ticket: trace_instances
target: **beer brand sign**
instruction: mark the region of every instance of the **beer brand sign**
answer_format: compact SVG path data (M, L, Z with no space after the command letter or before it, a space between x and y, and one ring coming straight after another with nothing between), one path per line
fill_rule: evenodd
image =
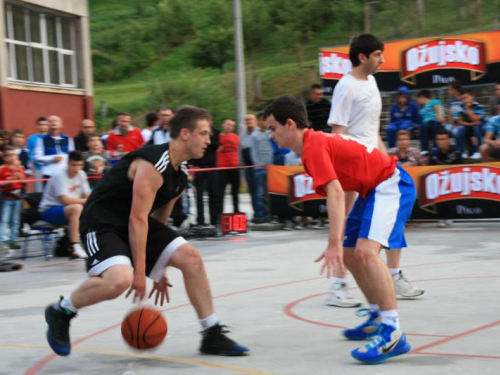
M460 166L443 169L419 176L419 194L420 208L430 212L435 212L436 205L448 201L474 199L500 201L500 167L492 166L471 166Z
M471 73L471 80L477 80L486 74L487 67L486 60L486 50L485 43L478 41L454 38L452 39L443 39L439 38L437 39L418 44L406 49L401 52L401 80L411 84L416 84L416 76L419 74L439 69L456 69L469 70Z
M338 80L342 78L345 74L349 73L352 69L352 64L347 53L342 52L326 51L321 51L319 54L319 64L320 74L322 79L329 79Z

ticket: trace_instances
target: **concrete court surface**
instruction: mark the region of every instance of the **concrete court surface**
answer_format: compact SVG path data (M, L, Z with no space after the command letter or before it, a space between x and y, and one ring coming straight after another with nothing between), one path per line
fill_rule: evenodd
M200 340L200 326L186 297L180 273L171 269L169 274L174 286L171 291L171 302L165 313L169 326L169 334L160 348L153 352L140 353L130 350L122 340L119 325L125 314L133 305L124 297L82 310L72 324L71 334L74 345L71 356L64 358L54 356L46 344L43 311L46 304L72 291L85 277L83 262L57 259L47 262L40 258L28 259L23 271L0 274L0 374L196 374L380 374L500 374L500 222L478 222L474 223L456 223L453 227L441 229L432 224L413 226L407 232L410 248L403 253L403 268L407 276L417 285L427 290L419 300L399 300L399 310L403 327L413 348L413 352L376 366L362 365L350 357L350 351L360 344L344 340L340 334L340 328L357 325L361 320L354 315L354 309L342 309L323 305L329 281L319 275L319 265L312 262L325 247L327 230L253 232L245 236L193 242L203 253L214 293L217 313L221 321L231 327L230 337L252 348L250 356L237 358L202 356L197 353ZM363 298L351 280L354 297Z

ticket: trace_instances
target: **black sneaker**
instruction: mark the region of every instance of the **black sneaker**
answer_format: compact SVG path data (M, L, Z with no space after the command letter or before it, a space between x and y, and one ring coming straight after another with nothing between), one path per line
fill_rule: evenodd
M236 343L225 335L229 332L226 326L218 324L210 328L209 328L202 332L203 337L200 349L200 352L204 354L227 356L244 356L249 353L249 349Z
M61 356L69 356L71 349L71 345L69 333L70 321L77 315L71 311L60 307L60 302L56 305L52 304L47 306L45 310L45 319L48 325L47 336L48 343L55 353Z
M9 246L10 249L17 250L21 249L21 247L18 243L14 242L11 242Z

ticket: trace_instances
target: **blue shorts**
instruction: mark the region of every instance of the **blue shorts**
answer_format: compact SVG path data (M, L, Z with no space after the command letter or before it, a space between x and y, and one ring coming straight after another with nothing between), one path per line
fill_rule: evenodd
M347 219L343 247L355 247L358 238L369 239L380 243L383 247L392 248L402 248L407 246L404 234L405 223L409 220L416 198L416 190L412 177L402 168L397 166L393 176L379 184L376 188L369 192L365 198L358 197Z
M64 211L65 206L63 205L59 205L61 206L57 206L51 207L41 212L41 216L42 220L47 222L55 226L64 226L69 224L65 216Z

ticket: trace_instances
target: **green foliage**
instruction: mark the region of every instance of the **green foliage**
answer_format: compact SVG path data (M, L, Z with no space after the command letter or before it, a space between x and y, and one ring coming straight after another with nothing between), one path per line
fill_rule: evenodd
M161 0L158 5L157 28L160 41L166 45L172 47L180 45L190 36L194 35L193 10L193 3L185 0Z
M265 0L245 0L243 3L242 16L243 20L244 38L244 43L246 50L252 54L256 52L259 48L264 46L270 35L274 31L274 27L270 12L270 8Z
M234 44L233 28L229 28L222 26L215 26L207 31L197 33L197 40L195 41L193 50L191 55L193 65L197 67L206 68L212 67L221 70L226 62L233 58L234 54L233 48Z

